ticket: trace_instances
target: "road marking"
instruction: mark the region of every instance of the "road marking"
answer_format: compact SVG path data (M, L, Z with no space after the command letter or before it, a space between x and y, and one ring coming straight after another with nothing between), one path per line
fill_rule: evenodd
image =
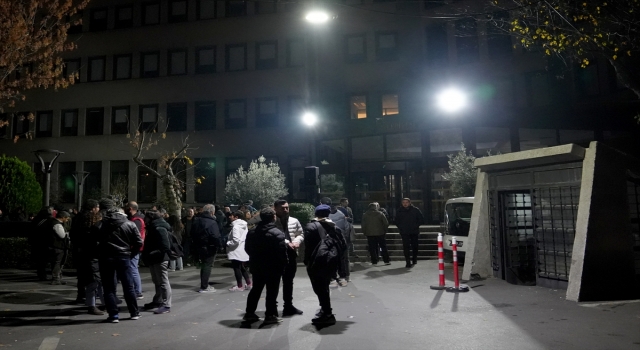
M42 342L38 349L39 350L54 350L57 348L60 338L56 337L46 337Z

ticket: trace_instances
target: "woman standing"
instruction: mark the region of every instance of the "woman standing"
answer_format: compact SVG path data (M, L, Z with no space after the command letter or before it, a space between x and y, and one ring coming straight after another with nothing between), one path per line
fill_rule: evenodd
M227 242L228 258L231 261L237 283L237 285L229 289L232 292L248 290L253 286L245 265L249 258L248 254L245 251L245 242L248 230L246 221L243 220L244 214L242 211L236 211L230 214L229 218L231 222L232 229ZM246 285L242 283L244 278Z

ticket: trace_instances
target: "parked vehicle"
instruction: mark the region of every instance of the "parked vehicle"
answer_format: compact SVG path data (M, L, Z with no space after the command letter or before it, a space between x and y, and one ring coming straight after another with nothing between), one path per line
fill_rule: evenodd
M443 245L445 256L445 260L452 261L452 240L455 236L457 243L457 252L458 260L460 264L464 263L467 239L469 232L471 217L474 201L474 197L461 197L447 200L445 205L443 239Z

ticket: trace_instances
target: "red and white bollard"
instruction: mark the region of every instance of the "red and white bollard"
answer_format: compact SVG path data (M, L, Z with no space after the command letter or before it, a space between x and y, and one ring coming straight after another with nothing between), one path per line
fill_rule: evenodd
M459 280L459 273L457 255L457 241L455 237L453 237L452 240L453 265L454 283L455 286L446 288L448 292L456 292L454 293L463 292L468 292L470 288L466 285L460 285Z
M439 279L439 285L435 286L434 285L430 286L431 289L436 290L441 290L446 289L445 281L444 268L444 261L443 242L443 238L442 233L438 233L437 243L438 245L438 257Z

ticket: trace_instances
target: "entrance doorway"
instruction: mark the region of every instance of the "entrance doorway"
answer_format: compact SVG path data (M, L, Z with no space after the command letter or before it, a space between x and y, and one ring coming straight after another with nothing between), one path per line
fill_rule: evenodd
M389 219L392 223L397 208L400 204L401 199L407 191L407 183L404 171L390 171L388 172L354 173L354 179L355 191L354 216L356 221L360 222L363 214L367 209L368 205L373 202L378 202L381 208L385 209L389 215Z

